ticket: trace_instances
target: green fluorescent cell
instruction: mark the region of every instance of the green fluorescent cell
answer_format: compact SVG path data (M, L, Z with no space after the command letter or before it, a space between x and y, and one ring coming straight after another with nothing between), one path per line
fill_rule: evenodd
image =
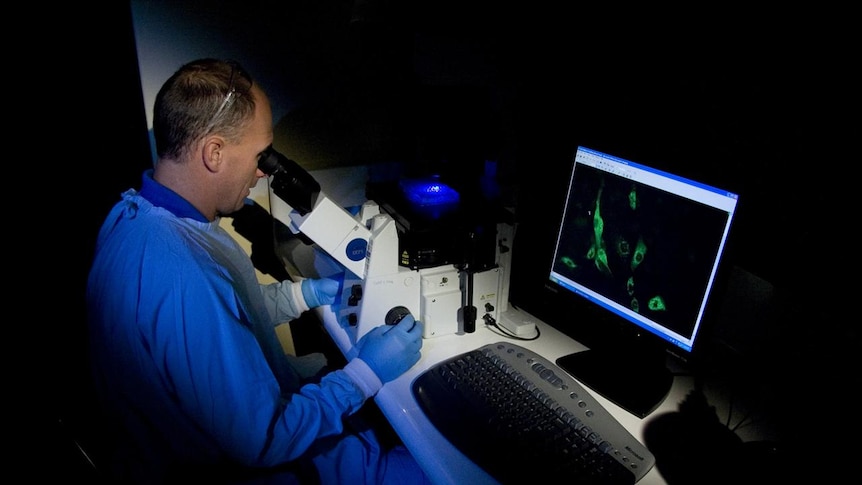
M626 258L630 255L631 247L627 240L623 238L618 238L616 244L616 248L618 255L622 258Z
M597 210L593 222L594 232L596 240L602 239L603 229L603 220L599 214Z
M609 267L608 262L605 243L603 239L603 231L604 223L600 213L600 201L603 188L600 188L595 203L595 211L593 217L594 241L594 248L591 248L587 255L593 254L596 267L600 272L611 275L612 273Z
M595 205L595 211L593 217L593 224L595 240L597 241L601 241L603 232L603 220L600 213L601 195L604 187L600 188L596 198Z
M596 266L601 272L606 274L611 275L612 273L608 265L607 254L604 248L600 247L596 254L595 262Z
M657 311L665 311L666 307L665 303L662 297L657 295L650 299L648 305L650 310Z
M634 271L642 262L644 258L647 249L645 244L642 238L639 238L632 258L631 265L631 270Z

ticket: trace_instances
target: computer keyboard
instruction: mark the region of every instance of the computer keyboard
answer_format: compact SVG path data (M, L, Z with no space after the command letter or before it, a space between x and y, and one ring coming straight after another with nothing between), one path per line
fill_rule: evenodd
M412 392L430 421L457 449L501 483L540 483L544 480L597 484L633 484L642 478L655 464L655 456L636 439L576 381L557 366L534 352L513 343L497 342L456 356L439 363L420 374L412 384Z

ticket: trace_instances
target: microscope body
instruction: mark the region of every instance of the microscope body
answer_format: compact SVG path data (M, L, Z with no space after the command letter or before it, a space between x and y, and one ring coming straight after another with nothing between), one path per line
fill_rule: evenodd
M350 283L345 279L345 296L342 300L340 318L348 325L355 326L357 340L374 328L383 324L388 311L397 306L404 306L424 324L423 338L470 332L463 313L465 308L475 307L481 320L488 318L497 321L500 313L506 310L508 298L507 251L498 254L497 264L490 268L470 274L472 290L468 300L465 291L466 271L453 264L411 269L405 262L396 221L391 215L382 212L369 219L370 236L366 260L366 271L363 279L356 278ZM511 242L510 225L500 224L498 236Z
M472 331L472 325L464 320L465 308L476 307L481 319L496 319L504 311L508 298L507 251L500 251L504 244L497 244L497 264L469 272L470 298L465 297L465 268L446 263L431 267L411 268L399 243L399 230L395 219L374 201L364 203L357 214L353 214L329 198L310 175L292 161L272 149L262 170L270 176L270 209L273 217L290 228L291 232L304 234L328 255L345 268L341 301L333 305L341 326L355 330L354 344L370 330L385 323L387 312L396 307L405 307L424 324L423 338L429 338ZM510 225L498 223L498 237L511 241Z
M421 313L419 272L399 265L398 252L398 236L395 222L389 215L380 212L379 206L373 202L366 202L360 210L359 214L355 215L338 205L323 192L317 192L306 213L302 215L279 196L270 198L271 214L295 233L302 233L314 242L319 248L345 268L342 302L338 305L340 320L344 320L344 325L355 329L356 341L373 328L384 324L385 315L392 307L405 306L418 320Z
M399 244L396 224L393 218L383 212L370 218L371 237L366 258L366 269L365 276L361 284L361 298L358 303L359 310L356 322L356 336L357 340L372 329L384 323L386 313L395 306L405 306L416 318L421 320L421 309L420 305L421 283L418 271L399 265Z

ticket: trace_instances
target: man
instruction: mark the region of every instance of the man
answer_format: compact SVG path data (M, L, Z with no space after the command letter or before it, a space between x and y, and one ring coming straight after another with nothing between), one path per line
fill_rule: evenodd
M272 111L266 94L237 63L204 58L184 65L166 81L155 98L153 126L158 162L144 173L140 190L129 189L112 209L101 228L88 281L87 302L94 382L116 438L110 463L111 477L130 482L159 483L186 481L228 483L421 483L427 480L404 447L382 448L371 430L351 426L351 416L388 381L397 378L420 358L422 324L409 316L394 326L381 325L358 342L358 357L314 382L306 382L281 349L273 327L317 305L332 303L338 290L337 281L318 279L260 285L249 255L219 225L220 217L240 210L262 173L257 162L272 144Z

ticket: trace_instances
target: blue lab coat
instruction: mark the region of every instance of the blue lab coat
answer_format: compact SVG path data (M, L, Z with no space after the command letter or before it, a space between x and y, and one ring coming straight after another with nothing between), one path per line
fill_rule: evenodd
M383 384L364 362L355 357L343 369L332 371L316 384L303 384L282 353L274 327L297 316L307 308L298 283L259 284L251 259L217 220L210 223L189 203L152 179L151 170L144 174L141 191L127 190L105 220L99 234L87 292L93 373L97 390L119 438L110 464L121 474L150 484L177 477L199 479L213 475L220 481L259 479L253 483L295 483L297 474L312 464L323 483L408 483L423 475L404 448L385 454L371 433L345 429L345 423Z

